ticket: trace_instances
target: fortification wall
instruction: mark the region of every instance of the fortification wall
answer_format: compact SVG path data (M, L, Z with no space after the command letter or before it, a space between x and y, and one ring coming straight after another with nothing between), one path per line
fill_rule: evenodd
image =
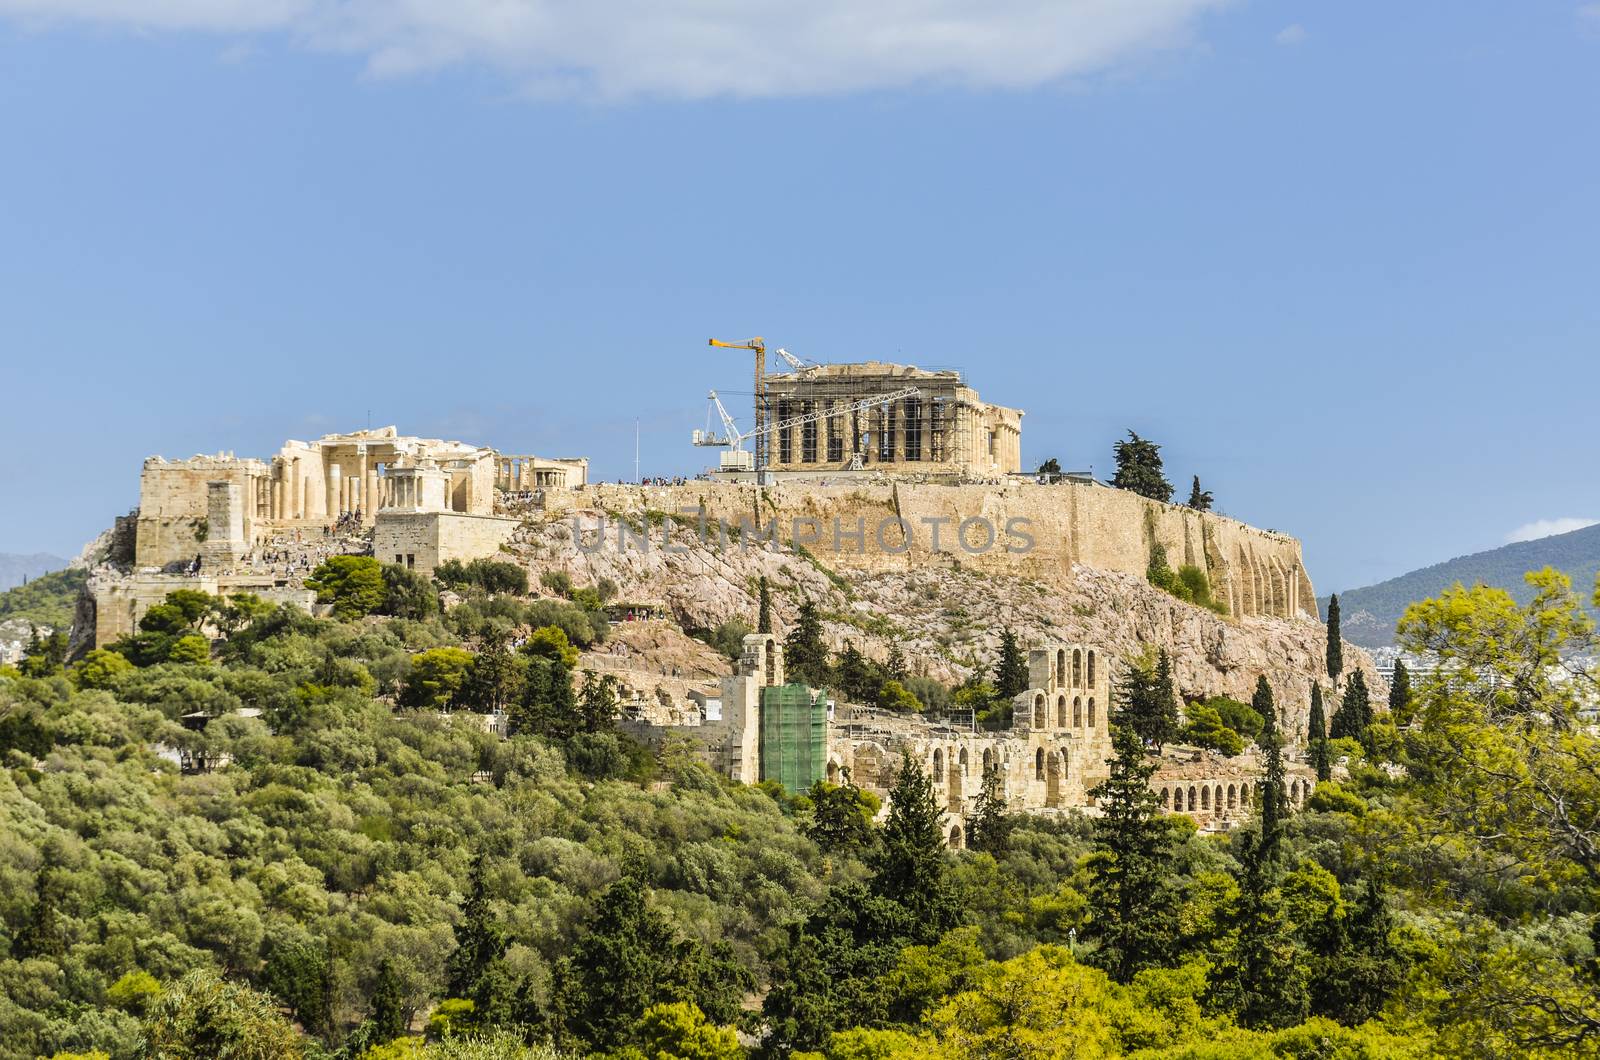
M380 562L401 564L429 576L438 565L451 559L464 561L494 556L511 537L519 523L516 519L451 512L395 512L386 510L378 512L373 539L373 553Z
M1050 580L1069 577L1073 563L1144 577L1155 544L1164 547L1171 567L1190 563L1205 570L1214 592L1235 616L1318 617L1312 583L1305 570L1299 541L1288 535L1259 529L1223 516L1156 502L1126 491L1089 483L964 485L885 481L841 484L791 483L769 486L697 481L678 486L595 485L576 491L554 491L547 500L548 512L596 510L652 524L652 542L660 543L662 514L674 518L676 535L700 533L693 511L704 510L709 534L717 534L719 524L765 529L775 521L780 540L802 544L828 566L839 571L897 571L942 561ZM611 528L610 546L616 547L616 527Z
M240 491L243 540L249 540L252 522L250 505L244 501L253 496L255 479L267 474L267 467L259 460L212 456L170 462L156 456L146 460L142 469L134 562L139 567L160 567L170 563L191 561L201 554L208 531L209 482L223 481L236 485Z

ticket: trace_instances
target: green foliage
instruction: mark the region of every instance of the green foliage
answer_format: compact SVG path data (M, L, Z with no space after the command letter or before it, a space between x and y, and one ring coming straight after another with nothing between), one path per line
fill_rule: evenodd
M1280 831L1282 823L1289 811L1289 806L1282 752L1284 741L1278 730L1273 691L1265 676L1261 674L1250 706L1264 721L1263 731L1256 741L1263 752L1264 764L1260 799L1261 813L1261 857L1268 860L1276 853L1281 836Z
M762 575L759 580L758 587L758 612L756 632L763 633L772 633L771 595L766 576Z
M823 642L821 621L814 601L806 600L800 603L795 624L786 637L784 643L784 661L786 674L789 679L818 688L825 687L831 675L827 649Z
M647 899L647 889L637 878L625 877L607 889L569 959L559 968L555 1005L564 1031L592 1047L604 1049L624 1044L630 1032L653 1006L688 1001L717 1023L731 1022L737 1015L746 976L722 951L709 951L697 942L681 937Z
M1144 661L1134 660L1128 667L1118 692L1121 697L1119 723L1129 728L1147 745L1158 749L1178 736L1177 705L1169 657L1165 649L1160 649L1153 666Z
M1061 466L1058 459L1054 457L1050 457L1039 464L1036 470L1036 474L1050 476L1058 475L1062 473Z
M439 611L438 594L432 582L422 575L401 565L390 563L381 566L381 575L384 586L384 597L379 609L384 615L413 620L425 620Z
M1157 501L1169 502L1174 488L1164 476L1159 445L1141 437L1129 429L1127 439L1116 442L1113 447L1117 469L1111 483L1113 487L1129 490Z
M752 632L751 628L745 620L734 616L718 624L713 630L697 630L695 635L707 643L730 661L737 662L743 653L743 638Z
M824 780L817 780L808 791L811 807L811 820L805 827L805 834L826 852L857 851L869 847L875 838L872 820L878 809L877 800L850 781L847 773L841 784L836 785Z
M886 680L879 688L875 700L876 705L882 709L903 712L921 712L925 706L919 698L899 682L894 680Z
M328 558L305 581L306 587L316 590L318 602L332 604L335 617L346 621L370 614L384 607L388 591L380 563L370 556L336 555Z
M1221 754L1231 756L1241 754L1245 746L1245 740L1238 732L1224 722L1217 708L1208 701L1192 703L1186 709L1186 723L1180 731L1179 738L1183 743L1216 751Z
M219 979L212 973L194 972L172 985L153 1005L144 1025L146 1055L164 1060L296 1060L303 1055L303 1040L283 1017L270 997L236 982Z
M998 857L1005 854L1010 848L1014 823L1009 814L999 765L991 762L983 771L979 793L966 829L966 841L969 848Z
M1009 701L1015 696L1027 690L1029 686L1029 676L1026 656L1023 652L1013 631L1007 626L1001 630L999 654L995 665L993 683L996 696Z
M1334 738L1347 738L1364 741L1374 720L1364 675L1358 670L1353 672L1347 684L1340 706L1335 712L1330 724L1330 736Z
M838 690L850 703L869 703L874 701L885 680L884 671L856 649L853 642L847 640L844 648L838 655L833 668L832 687Z
M1161 964L1171 953L1176 930L1176 903L1173 886L1174 874L1173 833L1160 815L1158 798L1149 783L1157 765L1147 758L1143 739L1118 718L1111 731L1115 757L1109 763L1109 777L1091 792L1102 812L1094 821L1095 851L1089 861L1090 883L1088 895L1095 914L1090 927L1101 945L1094 959L1120 982L1129 982L1137 972Z
M565 571L555 570L549 570L541 573L540 578L540 584L546 589L562 597L571 598L573 591L573 584L570 577ZM465 574L463 569L461 580L465 581Z
M619 1055L626 1057L638 1055L651 1060L739 1060L746 1055L733 1028L712 1024L693 1002L657 1003L646 1009L632 1030L630 1047Z
M1327 674L1336 686L1343 670L1343 641L1340 626L1341 621L1339 597L1335 594L1330 597L1326 612L1326 639L1325 660Z
M928 776L919 761L904 751L889 798L890 810L882 832L882 843L876 859L875 892L907 909L914 925L913 937L927 942L954 925L959 914L947 875L941 811Z
M25 584L13 587L0 593L0 620L18 619L64 631L72 625L77 601L87 582L88 572L87 568L70 568L38 576Z
M76 685L81 689L114 690L122 677L135 671L136 667L123 656L107 649L97 648L91 650L73 670L72 677Z
M1332 770L1333 756L1329 741L1325 712L1320 684L1313 681L1308 723L1307 743L1309 758L1320 784L1330 781Z
M1203 607L1223 615L1228 613L1226 603L1212 596L1208 576L1202 568L1188 564L1182 565L1175 571L1169 566L1165 547L1157 543L1152 546L1147 568L1147 581L1154 586L1181 600Z
M1195 475L1192 482L1191 493L1187 502L1187 506L1198 511L1210 511L1214 503L1214 498L1212 492L1202 490L1199 478Z
M443 562L434 569L434 579L455 590L475 589L488 594L526 595L529 589L528 571L521 565L506 561L481 558L464 563L454 560ZM570 598L573 594L571 579L563 572L546 572L541 578L542 584L552 587L546 579L559 574L561 588L559 594Z
M406 677L399 698L400 705L413 708L439 710L451 710L466 680L469 669L473 661L473 653L457 647L439 647L420 652L412 658L410 671Z

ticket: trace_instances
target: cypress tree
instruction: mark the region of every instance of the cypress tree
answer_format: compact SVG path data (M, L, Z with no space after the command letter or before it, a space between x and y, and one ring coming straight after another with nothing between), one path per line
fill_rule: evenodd
M369 1040L375 1044L387 1043L405 1035L409 1029L412 1011L406 1001L403 986L389 959L384 957L378 964L377 976L371 1000L371 1034Z
M996 662L994 684L1000 698L1007 701L1029 688L1028 666L1014 633L1007 627L1002 629L999 658Z
M885 667L886 674L889 679L904 682L909 675L904 654L897 640L891 643Z
M1131 666L1117 689L1120 723L1132 729L1146 745L1158 750L1166 743L1178 739L1178 716L1169 654L1163 649L1159 652L1154 670L1138 665Z
M998 857L1009 849L1012 824L998 764L992 762L983 769L982 785L974 808L974 813L967 826L967 847Z
M1326 670L1336 687L1343 670L1342 639L1340 628L1340 608L1337 594L1333 594L1330 598L1327 615Z
M1216 1000L1234 1012L1240 1024L1252 1028L1291 1026L1305 1021L1310 1005L1306 960L1293 935L1277 884L1274 845L1264 831L1261 836L1245 835L1240 849L1240 893L1230 918L1236 933L1234 945L1220 963L1214 980Z
M446 961L447 995L456 998L470 997L489 966L503 954L506 944L504 931L493 919L489 907L483 854L474 856L469 878L469 895L462 909L462 918L454 929L457 946Z
M757 633L772 633L771 610L771 596L766 576L762 575L759 580L758 589L758 610Z
M1315 769L1318 781L1323 782L1331 779L1331 767L1332 761L1331 750L1329 746L1324 704L1319 684L1313 683L1312 688L1309 723L1308 748L1312 764Z
M1264 719L1263 729L1256 741L1264 753L1264 774L1261 801L1262 823L1261 843L1264 856L1272 856L1276 851L1282 821L1287 813L1287 795L1282 754L1283 741L1278 729L1273 692L1263 674L1258 681L1251 705Z
M1409 724L1411 717L1410 709L1412 694L1409 673L1402 659L1397 658L1393 675L1391 679L1388 702L1391 719L1397 724Z
M28 918L12 943L12 954L18 958L52 958L61 956L66 950L66 941L62 932L55 894L55 887L47 869L38 874L36 890L36 900Z
M1210 511L1214 501L1213 493L1201 489L1199 478L1196 474L1193 478L1191 494L1186 506L1199 511Z
M1100 944L1095 961L1117 980L1126 983L1140 970L1165 963L1178 932L1176 913L1178 903L1173 900L1173 832L1160 815L1159 800L1148 782L1158 766L1147 757L1144 740L1118 716L1112 727L1114 757L1109 764L1109 777L1090 792L1102 812L1094 821L1094 851L1088 863L1091 874L1088 895L1094 913L1091 927Z
M875 701L883 679L874 666L854 645L852 641L846 641L845 648L839 655L834 671L834 685L851 703L870 703Z
M1346 687L1341 704L1333 716L1330 727L1331 735L1336 738L1349 738L1364 740L1372 720L1372 714L1369 695L1362 672L1358 670L1353 673Z
M814 601L806 600L800 604L795 624L786 637L784 643L785 670L790 679L816 687L822 687L829 679L828 653L823 642L821 621Z
M882 832L882 845L873 882L874 892L894 901L906 909L919 941L930 944L949 928L954 926L959 914L947 877L941 812L930 780L919 761L903 750L902 760L890 797L890 811Z

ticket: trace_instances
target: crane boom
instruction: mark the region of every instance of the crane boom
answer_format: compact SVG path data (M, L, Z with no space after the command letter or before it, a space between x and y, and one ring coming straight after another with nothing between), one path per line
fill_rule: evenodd
M816 411L765 425L747 432L740 432L715 391L709 392L709 398L723 424L725 435L720 437L713 432L696 430L693 434L693 444L705 446L727 446L740 451L746 440L759 438L775 431L837 416L844 416L877 405L885 404L921 394L920 388L912 386L845 405Z
M760 431L766 420L765 368L766 364L766 348L764 339L758 336L741 342L730 342L713 338L709 339L709 345L715 347L752 350L754 354L754 421L756 431ZM764 465L765 444L758 439L754 463L757 470Z

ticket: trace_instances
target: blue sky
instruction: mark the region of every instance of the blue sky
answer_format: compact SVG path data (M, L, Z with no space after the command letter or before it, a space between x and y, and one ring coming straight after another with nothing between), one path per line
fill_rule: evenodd
M748 391L748 361L704 342L757 334L819 361L876 357L963 368L987 399L1024 408L1024 459L1109 470L1111 442L1129 426L1161 442L1175 482L1198 472L1228 514L1301 536L1318 591L1351 587L1504 540L1524 523L1600 516L1594 434L1600 339L1600 4L1466 0L1427 2L904 0L883 5L527 0L410 6L322 0L0 0L0 495L0 551L69 553L136 502L140 460L228 449L262 456L284 440L374 423L550 455L589 454L599 477L631 476L637 418L647 474L691 473L706 461L687 434L705 421L705 390Z

